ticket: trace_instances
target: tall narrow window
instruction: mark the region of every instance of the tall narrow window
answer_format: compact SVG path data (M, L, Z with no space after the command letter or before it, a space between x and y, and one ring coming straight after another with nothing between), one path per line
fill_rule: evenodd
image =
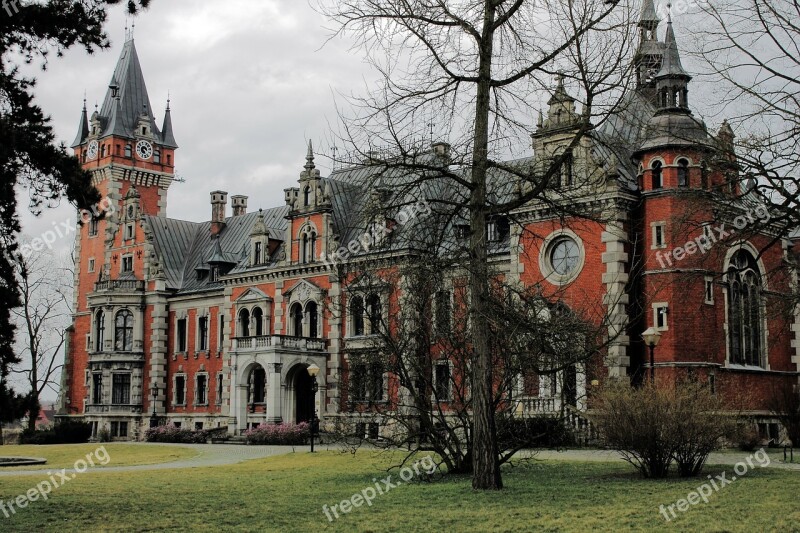
M125 309L117 313L115 325L115 351L131 352L133 348L133 315L129 310Z
M208 333L209 320L208 316L202 316L198 318L199 351L207 351L209 342L208 343L209 338Z
M435 373L434 380L436 399L440 401L446 401L450 399L451 387L451 371L449 363L446 361L436 363L435 368Z
M187 318L182 318L177 321L176 333L177 335L177 351L182 353L187 351Z
M708 188L708 167L704 159L701 163L701 186L704 190Z
M682 158L678 160L678 183L679 187L689 187L689 165L688 160Z
M371 294L367 300L367 306L370 329L370 334L378 334L380 331L382 316L381 304L380 297L376 294Z
M105 324L105 315L103 311L99 310L95 316L95 324L96 338L95 349L98 353L104 350Z
M361 336L365 334L364 307L364 302L361 296L355 295L357 296L352 297L350 305L350 314L352 326L352 336Z
M250 312L246 309L242 309L239 314L239 337L250 337Z
M368 383L367 368L364 363L356 363L350 366L349 378L350 392L352 400L356 402L363 402L368 400Z
M304 189L304 206L310 206L311 200L311 187L307 185Z
M384 376L383 367L379 364L374 364L371 366L370 387L370 400L374 402L384 401Z
M263 311L258 307L253 309L251 317L251 323L253 326L255 336L264 336L264 320Z
M292 335L296 337L303 337L303 311L302 307L298 302L292 305L290 313L291 317Z
M265 403L266 375L264 368L259 366L251 372L250 380L252 400L252 403Z
M102 373L94 373L92 376L93 379L92 384L92 394L93 405L102 404Z
M98 233L98 227L99 223L97 218L92 217L90 220L89 225L88 233L90 237L96 236Z
M651 165L652 187L653 190L662 189L662 163L659 161L654 161Z
M451 319L452 315L451 300L451 292L444 290L436 292L435 299L435 323L436 333L441 336L449 335L451 328Z
M224 388L224 376L221 372L217 375L216 394L216 404L218 405L222 404L222 400Z
M127 158L131 158L132 156L132 145L130 144L126 144L125 149L125 157Z
M185 376L181 375L175 377L175 405L185 405L186 401L186 389L185 391L186 380Z
M309 262L308 252L309 250L309 239L308 234L304 233L301 240L301 251L300 249L301 257L301 263L305 263Z
M308 261L313 263L316 259L317 237L316 233L312 232L310 237L309 248Z
M306 313L308 317L309 327L309 332L308 336L311 338L318 338L319 316L317 302L311 301L306 305Z
M204 374L198 374L196 377L196 405L207 405L207 383L208 377Z
M117 405L126 405L130 404L131 376L130 374L113 374L112 389L112 404Z
M262 261L261 257L262 253L262 243L260 242L256 242L255 244L254 259L254 265L259 265Z
M223 349L224 340L225 322L225 316L222 312L222 308L219 308L218 313L219 330L218 335L218 342L217 349L220 353Z
M571 150L564 156L565 158L560 168L561 180L561 185L565 187L571 187L573 184L573 156Z

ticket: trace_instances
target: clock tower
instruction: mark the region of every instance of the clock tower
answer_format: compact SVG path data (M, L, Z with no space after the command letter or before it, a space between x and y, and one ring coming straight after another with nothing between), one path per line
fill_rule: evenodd
M64 373L70 377L63 390L62 409L66 415L84 415L98 427L112 427L119 433L140 423L144 406L152 396L147 385L150 379L162 379L163 365L144 364L155 352L162 352L166 344L166 331L160 331L153 321L153 315L167 312L162 306L163 287L144 216L166 217L167 192L174 178L176 142L173 131L169 100L161 127L157 126L133 37L129 37L122 50L102 104L89 117L85 101L77 135L72 148L103 198L90 217L84 214L76 236L75 311ZM108 419L108 413L114 413L114 420Z

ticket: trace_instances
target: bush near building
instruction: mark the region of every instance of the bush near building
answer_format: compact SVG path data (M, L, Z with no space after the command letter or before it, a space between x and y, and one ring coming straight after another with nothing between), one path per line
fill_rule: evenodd
M739 422L738 417L721 414L731 412L723 399L713 393L707 385L692 381L683 381L673 384L645 385L639 388L632 388L626 384L611 384L600 395L601 407L596 420L607 446L620 452L625 460L637 468L644 478L663 478L667 476L673 463L677 465L677 474L683 478L699 475L710 453L735 434Z
M70 444L87 443L92 433L91 424L85 422L74 420L66 420L57 423L51 428L43 430L33 430L27 429L22 432L19 440L20 444L52 445L53 444Z
M249 430L244 433L247 440L248 444L267 445L305 445L310 437L310 424L303 422L298 424L263 424L255 428Z

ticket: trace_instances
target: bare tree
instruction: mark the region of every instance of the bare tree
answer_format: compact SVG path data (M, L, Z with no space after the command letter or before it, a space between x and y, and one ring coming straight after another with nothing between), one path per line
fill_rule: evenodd
M21 363L11 366L11 373L20 376L30 389L27 395L28 429L34 429L41 408L40 399L46 389L58 394L57 376L62 367L63 353L67 336L66 329L71 319L71 276L69 268L62 266L52 253L44 251L33 251L25 257L21 255L17 257L16 270L22 305L11 312L21 333L17 343Z
M797 23L800 7L798 0L775 0L767 2L756 0L736 0L729 2L702 3L703 18L697 22L703 29L703 38L696 41L694 51L702 60L707 75L716 82L717 111L729 116L729 124L724 124L720 134L720 147L733 165L730 179L745 185L740 190L742 196L759 197L768 203L773 216L769 227L782 229L775 239L785 238L792 229L800 226L800 69L800 27ZM739 132L738 138L734 138L734 130Z
M371 96L353 100L356 116L343 121L343 139L356 153L389 167L415 168L433 172L436 179L452 182L463 190L463 196L440 202L451 207L454 214L464 210L469 225L467 283L469 297L471 398L471 455L474 489L502 489L495 409L496 377L492 363L490 268L484 228L493 215L507 214L533 200L545 198L549 183L567 160L569 149L563 151L542 168L518 168L501 161L521 149L520 141L530 134L529 124L553 76L561 70L578 89L583 112L572 119L565 131L565 148L575 148L597 119L614 107L624 85L630 42L631 14L620 2L604 3L594 1L530 0L346 0L333 3L321 1L320 9L336 24L334 34L354 37L380 76L380 86ZM421 139L446 130L453 164L448 168L429 168L416 158ZM500 200L488 177L494 172L503 172L521 185L513 197ZM382 157L380 149L393 155Z

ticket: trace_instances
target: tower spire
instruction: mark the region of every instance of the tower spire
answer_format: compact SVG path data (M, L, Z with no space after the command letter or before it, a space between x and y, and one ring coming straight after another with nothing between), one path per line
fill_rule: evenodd
M81 145L85 141L88 136L89 132L89 128L88 115L86 103L87 103L86 96L84 96L82 112L77 135L72 145L72 148L75 148Z
M309 174L315 169L314 156L313 148L311 139L308 143L308 149L306 159L306 163L304 167Z

